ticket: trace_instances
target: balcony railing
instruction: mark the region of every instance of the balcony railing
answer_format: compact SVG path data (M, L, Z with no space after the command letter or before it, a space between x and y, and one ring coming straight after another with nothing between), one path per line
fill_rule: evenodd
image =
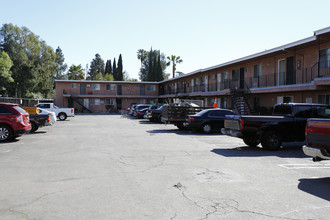
M164 86L166 87L160 90L160 95L172 95L194 93L213 92L222 91L235 88L240 88L241 86L246 86L251 89L259 88L276 87L289 85L300 84L308 84L312 82L315 78L326 77L330 77L330 62L325 64L321 63L317 63L312 67L299 69L295 71L290 73L284 72L267 74L257 77L247 77L243 80L244 84L239 80L231 80L231 79L220 82L211 82L206 84L200 85L189 86L184 84L177 84L177 88Z

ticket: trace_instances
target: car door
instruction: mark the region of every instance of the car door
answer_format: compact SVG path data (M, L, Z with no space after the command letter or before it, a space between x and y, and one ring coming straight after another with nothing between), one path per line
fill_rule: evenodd
M208 116L209 120L209 122L214 130L219 130L223 127L224 115L221 110L214 110L210 111L210 112Z

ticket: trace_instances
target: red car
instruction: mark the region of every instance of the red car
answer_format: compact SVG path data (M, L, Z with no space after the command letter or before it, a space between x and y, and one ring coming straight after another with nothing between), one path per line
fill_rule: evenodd
M8 103L0 103L0 141L8 141L12 139L13 138L18 137L25 133L29 132L31 129L31 125L29 119L29 115L26 111L21 108L16 104Z

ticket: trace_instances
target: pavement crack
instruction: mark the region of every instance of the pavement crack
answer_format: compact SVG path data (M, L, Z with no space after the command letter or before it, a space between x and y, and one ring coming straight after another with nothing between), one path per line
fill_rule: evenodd
M155 169L163 165L166 158L165 156L162 156L162 159L158 162L160 163L155 164L155 165L148 168L142 171L143 173L152 169Z
M63 191L59 191L50 193L46 193L29 202L24 203L16 205L12 207L10 207L4 210L10 210L21 207L27 206L32 204L44 198L55 194L64 192L64 189ZM2 210L1 208L0 210Z
M8 212L24 216L24 219L29 220L28 215L28 214L18 211L10 209L0 209L0 212Z

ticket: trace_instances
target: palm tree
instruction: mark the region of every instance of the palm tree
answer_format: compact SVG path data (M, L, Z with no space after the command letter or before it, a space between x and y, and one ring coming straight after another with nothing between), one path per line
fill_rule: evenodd
M141 59L141 67L142 69L142 65L143 63L146 59L148 55L148 52L143 49L139 49L137 52L137 57L140 61Z
M71 80L80 80L85 79L85 75L84 71L81 66L80 63L77 67L77 65L71 65L68 71L68 79Z
M180 56L171 55L171 57L167 56L169 57L167 57L168 61L167 65L168 67L171 63L171 61L173 66L172 70L173 78L175 77L176 65L177 64L181 63L182 62L184 61L180 58Z

